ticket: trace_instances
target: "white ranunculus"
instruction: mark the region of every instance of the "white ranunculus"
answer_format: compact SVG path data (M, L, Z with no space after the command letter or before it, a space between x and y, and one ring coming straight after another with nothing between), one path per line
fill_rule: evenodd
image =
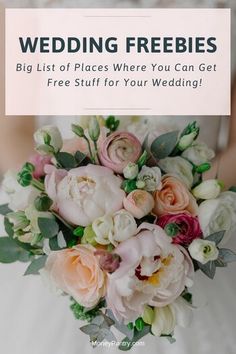
M218 197L221 191L221 186L219 182L215 179L212 179L204 181L197 186L191 191L195 198L207 200L210 199L214 199Z
M123 174L126 179L135 179L137 177L139 170L138 165L134 163L130 162L129 162L125 168L123 170Z
M215 152L211 149L204 143L198 142L196 142L194 143L182 153L182 157L183 157L190 161L194 164L198 166L211 160L215 157Z
M146 191L151 192L161 189L161 171L159 167L151 167L143 166L137 177L137 181L141 181L145 183L145 187L144 188Z
M205 237L213 233L225 230L226 232L222 241L221 240L221 244L225 244L231 236L236 230L236 192L227 191L220 194L218 198L210 200L207 200L200 204L199 209L199 215L198 215L201 228Z
M211 241L203 239L196 239L189 245L188 249L190 254L192 258L203 264L205 264L210 261L216 260L218 258L219 252L214 241Z
M116 246L117 242L121 242L126 240L136 234L137 229L137 225L135 220L133 216L127 211L122 209L122 210L116 212L113 216L113 220L114 226L112 234L110 236L110 241Z
M157 336L165 335L169 335L173 332L176 325L186 328L190 324L192 317L192 310L189 304L181 297L179 297L171 304L164 307L156 307L154 310L154 319L152 323L152 333Z
M36 149L41 153L45 153L45 149L39 147L48 146L52 147L55 153L57 153L62 148L63 144L63 142L61 134L59 130L56 126L51 125L47 125L37 130L34 135L34 139L37 145Z
M175 157L168 157L160 160L158 163L159 166L165 173L174 175L187 185L188 188L190 189L193 183L193 174L192 170L193 168L190 162L189 162L185 159L179 156Z
M134 217L130 213L123 209L116 212L112 215L106 215L102 217L96 219L92 224L92 228L96 235L95 240L98 243L103 245L112 244L116 246L120 242L124 241L131 237L135 234L137 230L137 226Z
M31 186L26 187L22 187L17 181L17 175L16 173L12 171L8 171L4 176L3 182L2 183L2 187L4 191L8 194L9 198L9 208L14 211L21 210L25 210L26 207L35 200L35 198L39 195L39 191L34 188Z
M104 245L110 244L110 238L109 236L113 229L113 220L111 215L105 215L105 216L95 219L93 223L92 224L93 231L94 231L96 235L95 240L98 243Z

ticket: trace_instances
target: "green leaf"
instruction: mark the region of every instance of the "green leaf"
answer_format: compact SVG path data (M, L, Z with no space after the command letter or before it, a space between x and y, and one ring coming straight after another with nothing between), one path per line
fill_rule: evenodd
M90 336L93 335L99 334L98 333L100 329L101 328L97 325L95 324L90 324L80 327L80 330L84 333Z
M80 165L78 166L82 165L83 162L89 158L83 153L79 151L78 150L75 154L75 160L76 158L77 165Z
M107 316L114 322L113 324L116 329L122 333L131 340L133 338L134 334L134 326L132 329L128 328L128 326L121 322L117 321L113 314L111 310L108 309L106 312Z
M138 331L135 329L133 338L131 339L130 339L127 337L124 338L121 342L119 349L123 351L127 351L131 349L133 345L143 337L149 333L151 328L149 325L146 325L143 329L142 331Z
M44 238L49 238L49 239L54 237L54 236L58 234L59 230L59 226L55 220L53 219L43 218L39 218L38 221L38 225L41 233Z
M236 186L231 186L229 189L229 191L236 192Z
M67 169L71 169L77 167L77 162L74 156L73 155L66 152L60 152L55 155L57 161L61 167Z
M8 207L8 204L2 204L4 205L0 205L0 215L3 215L4 216L13 211Z
M214 241L216 244L217 245L222 241L223 237L224 237L225 231L221 231L214 233L206 237L205 239L210 241Z
M179 134L179 131L173 131L175 132L170 132L162 135L156 138L151 145L151 152L155 159L159 160L167 157L171 154L175 147L177 143Z
M18 245L12 238L8 237L0 237L0 262L5 263L12 263L16 261L20 261L25 262L29 260L29 253L27 252Z
M13 225L6 216L4 219L4 226L5 230L9 237L13 238L14 234Z
M38 258L33 260L26 270L24 274L25 275L35 274L39 274L39 270L44 267L45 263L47 259L47 257L48 256L44 255Z
M61 250L60 245L59 247L58 242L57 235L49 239L49 246L52 251L56 251Z
M219 258L224 261L223 262L227 264L228 263L230 263L236 261L236 252L235 254L232 250L223 248L221 249L219 249Z
M216 270L216 266L214 262L215 261L210 261L205 264L203 264L199 262L197 262L199 267L201 271L211 279L213 279L215 275Z

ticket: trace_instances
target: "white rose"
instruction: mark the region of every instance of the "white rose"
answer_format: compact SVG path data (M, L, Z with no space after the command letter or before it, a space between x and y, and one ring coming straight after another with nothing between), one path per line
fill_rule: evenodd
M122 209L122 210L116 212L112 215L106 215L102 217L96 219L92 224L92 228L96 235L95 240L98 243L103 245L112 244L116 247L119 242L121 242L131 237L135 234L137 230L137 226L134 217L127 211Z
M34 139L37 145L36 149L42 154L47 153L47 148L46 150L45 146L51 147L56 154L62 148L63 144L63 142L61 134L59 130L56 126L48 125L37 130L34 135Z
M137 225L135 220L134 218L128 211L124 210L120 210L113 215L113 220L114 226L112 235L110 235L110 240L115 246L117 242L121 242L126 240L136 234L137 229Z
M98 243L104 245L110 244L110 234L112 233L113 227L113 221L112 216L108 215L105 215L105 216L97 218L92 224L93 231L94 231L96 235L95 240Z
M209 235L216 232L225 230L226 232L222 241L221 240L221 244L225 244L236 230L236 192L227 191L220 194L220 195L217 199L207 200L200 204L199 209L199 215L198 215L201 228L205 236Z
M168 157L159 161L158 164L161 169L168 174L171 174L175 176L181 180L186 184L188 188L192 188L191 187L193 183L193 175L192 170L193 168L190 162L179 156L175 157Z
M149 192L154 192L152 191L160 190L162 185L161 184L161 171L159 167L151 167L143 166L137 177L137 180L145 183L145 185L144 189Z
M156 336L166 335L170 335L174 330L177 324L178 325L185 328L190 324L192 317L192 310L189 304L181 297L178 297L174 302L169 305L162 307L156 307L154 310L154 319L152 323L152 333Z
M123 174L126 179L132 179L136 178L137 174L138 176L139 169L137 164L130 162L129 162L125 168L123 170Z
M190 161L194 164L198 166L211 160L215 157L215 154L213 150L209 148L208 147L205 143L198 142L194 142L193 145L188 148L182 153L182 157L183 157Z
M218 197L221 191L221 185L218 181L214 179L212 179L204 181L197 186L192 190L192 194L193 194L195 198L207 200L209 199L213 199Z
M216 243L212 241L201 239L196 239L189 245L188 249L190 254L192 258L198 261L203 264L205 264L210 261L218 259L219 251L216 246Z
M2 183L2 187L4 191L8 194L10 200L9 203L9 208L14 211L21 210L25 210L26 207L35 200L35 198L39 195L39 191L34 188L31 186L26 187L22 187L17 181L17 175L16 173L12 171L8 171L4 176L3 182Z

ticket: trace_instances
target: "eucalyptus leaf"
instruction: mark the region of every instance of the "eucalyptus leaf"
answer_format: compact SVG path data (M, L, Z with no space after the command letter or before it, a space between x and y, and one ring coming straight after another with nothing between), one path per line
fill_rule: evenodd
M75 154L75 158L77 163L77 165L81 166L85 160L89 160L87 156L88 155L86 155L83 153L79 151L78 150Z
M218 258L218 259L214 261L214 262L217 268L218 267L227 267L227 263L225 263L223 259L219 257Z
M177 143L179 134L179 131L173 131L175 132L170 132L162 135L156 138L151 145L151 152L155 159L159 160L167 157L171 154L175 147Z
M72 154L65 152L60 152L56 154L55 157L57 161L61 167L67 169L71 169L77 167L77 162L75 158Z
M222 248L220 249L219 250L219 258L223 260L224 263L230 263L236 261L236 252L235 254L232 250L228 249Z
M98 325L94 324L90 324L80 327L80 330L84 333L90 336L95 335L97 335L99 333L100 327Z
M8 207L8 204L2 204L4 205L0 205L0 215L3 215L4 216L13 211Z
M214 233L206 237L205 239L210 241L214 241L216 244L217 245L221 242L223 238L226 231L220 231L215 233Z
M201 264L203 263L198 262L198 265L201 271L211 279L213 279L215 275L216 270L216 266L214 262L215 261L210 261L205 264Z
M18 261L25 262L29 260L29 253L20 247L12 238L8 237L0 237L0 262L5 263L12 263Z
M61 250L60 246L58 244L58 240L57 235L55 236L54 237L49 239L49 246L52 251L56 251Z
M24 275L39 274L39 270L44 267L45 263L47 259L47 257L48 256L44 255L38 258L34 259L28 267L25 272Z
M151 328L149 325L145 325L142 331L138 331L135 329L133 338L131 339L130 339L127 337L124 338L121 342L119 349L123 351L127 351L131 349L135 342L139 341L140 339L149 333L150 333Z
M44 238L51 238L58 234L59 230L59 226L55 219L43 218L39 218L38 221L38 225L41 233Z
M133 338L134 334L134 327L133 329L129 329L124 323L117 321L113 314L111 310L108 309L106 312L106 313L111 320L113 320L114 324L114 327L122 333L131 340Z
M14 234L13 225L6 216L4 219L4 226L5 230L7 233L9 237L13 238Z

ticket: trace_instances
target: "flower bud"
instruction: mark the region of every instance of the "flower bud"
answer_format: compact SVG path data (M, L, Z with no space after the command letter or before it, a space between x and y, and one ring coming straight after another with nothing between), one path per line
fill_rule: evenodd
M142 331L144 327L144 322L142 318L141 317L137 319L136 318L135 325L135 326L138 331Z
M131 180L136 178L138 174L139 170L138 165L134 163L130 162L129 162L125 168L123 170L123 174L125 178Z
M143 321L148 324L151 325L154 319L154 311L150 306L146 305L145 305L142 317Z
M90 137L92 141L96 142L98 140L100 133L100 127L98 121L96 117L91 117L89 124L88 131Z
M119 255L115 253L110 253L104 250L97 250L94 254L99 256L99 262L100 268L104 271L109 272L107 273L112 273L118 269L120 265L121 259Z
M32 181L33 178L31 173L26 171L22 171L17 174L17 180L20 185L24 187L26 187L30 185Z
M193 132L180 138L178 145L179 150L183 151L189 147L193 142L196 137L197 133L195 132Z
M147 160L148 156L148 154L146 150L145 149L142 155L141 155L137 162L137 163L140 169L141 168L145 165L145 164Z
M73 232L74 235L78 237L82 237L84 234L84 227L80 226L78 226Z
M138 180L136 183L137 190L138 189L145 189L146 185L146 183L142 180Z
M72 124L71 126L72 130L76 135L80 137L84 137L85 136L84 131L84 130L80 125L76 124Z
M202 239L195 239L190 245L188 249L190 254L192 258L203 264L205 264L210 261L216 260L217 259L219 254L219 250L217 249L216 244L215 242Z
M211 199L217 198L221 191L221 185L218 180L214 179L212 179L204 181L197 186L192 190L192 194L193 194L195 198L202 199L206 200Z
M196 167L196 172L199 173L203 173L209 170L210 170L211 166L211 164L207 162L205 163L204 163Z
M87 226L84 230L84 234L81 240L81 243L84 244L91 244L92 246L96 246L97 244L96 240L95 239L96 235L94 231L93 230L92 226L90 225L91 226Z
M53 201L46 195L42 195L40 196L39 196L35 199L34 204L35 208L39 211L48 211L52 205L53 203Z
M196 122L192 122L194 123L191 123L185 128L180 137L178 144L178 149L182 151L183 151L193 144L193 142L197 137L199 133L199 127L198 127Z
M34 135L34 139L37 145L36 148L40 153L45 154L47 153L45 146L50 148L53 149L53 153L55 153L59 152L63 145L63 142L61 134L59 130L56 126L49 125L41 128L36 131Z

